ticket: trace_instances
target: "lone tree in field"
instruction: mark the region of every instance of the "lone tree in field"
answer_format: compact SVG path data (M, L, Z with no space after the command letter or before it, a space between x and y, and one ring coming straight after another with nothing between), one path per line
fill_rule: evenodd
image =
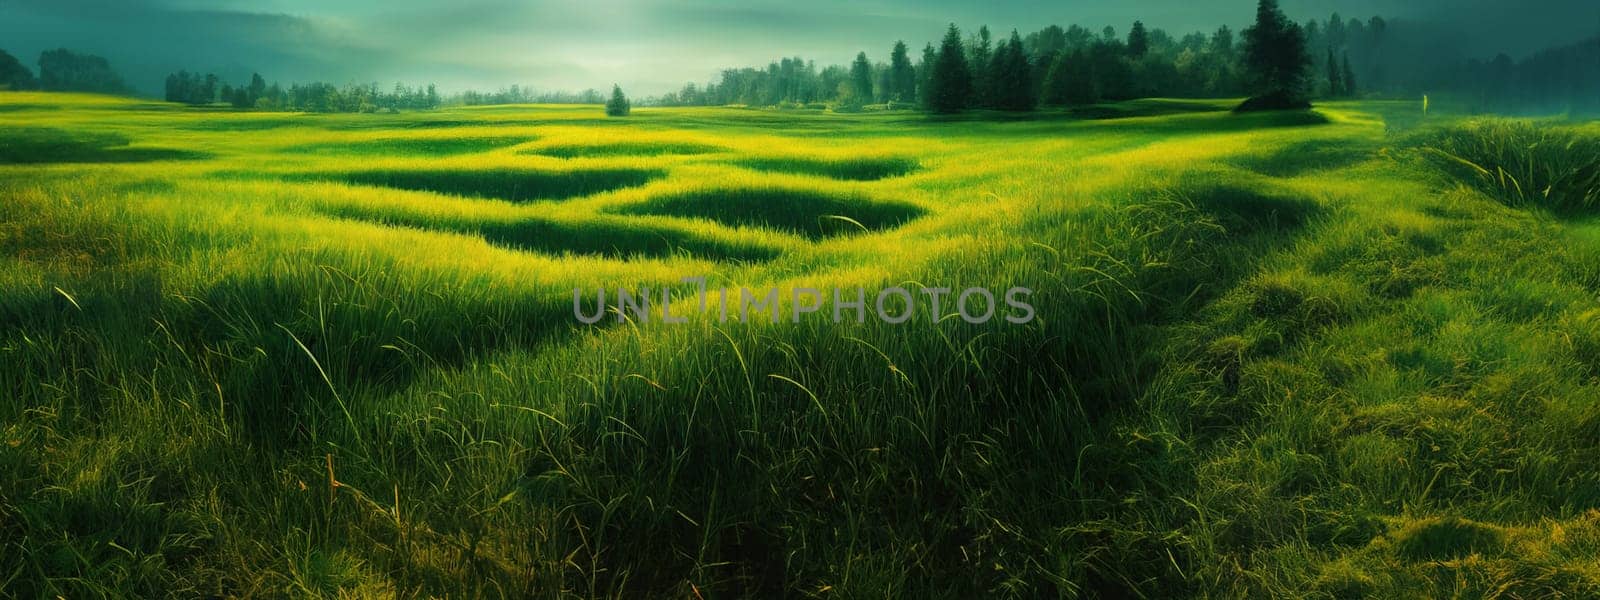
M614 84L612 94L610 100L605 103L605 111L608 116L615 117L621 117L628 116L631 111L631 105L628 99L624 94L619 85Z
M927 101L928 107L933 113L948 114L959 112L967 107L972 83L961 38L960 30L952 22L943 40L929 77Z
M1255 95L1235 109L1239 111L1301 109L1310 107L1306 87L1308 71L1312 62L1307 52L1305 36L1299 25L1287 18L1279 7L1277 0L1259 0L1255 24L1244 31L1244 65L1251 79Z

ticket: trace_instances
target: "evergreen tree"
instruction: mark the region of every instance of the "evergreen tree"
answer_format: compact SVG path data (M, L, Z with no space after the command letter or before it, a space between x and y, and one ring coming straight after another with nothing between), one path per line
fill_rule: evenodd
M1068 103L1068 94L1072 67L1069 63L1070 59L1068 52L1058 52L1048 69L1041 85L1041 103L1047 106L1060 106Z
M1074 105L1087 105L1099 102L1101 97L1096 75L1090 58L1081 50L1075 50L1071 55L1067 63L1070 67L1066 74L1066 86L1065 99L1066 103Z
M994 108L1010 111L1026 111L1034 109L1037 100L1032 79L1032 69L1019 34L1014 30L1009 40L998 45L991 61L989 97Z
M932 105L930 93L932 89L931 83L933 71L939 55L932 43L928 43L923 50L921 63L918 68L918 84L917 95L920 105L925 109L929 109Z
M1025 46L1036 61L1043 62L1042 69L1047 71L1053 64L1057 55L1067 49L1067 39L1066 32L1059 25L1050 25L1038 31L1025 37Z
M256 102L266 94L267 86L262 76L258 73L253 73L247 92L248 92L249 104L253 106Z
M891 69L885 64L880 63L873 66L873 70L876 74L875 96L878 103L886 104L892 101L892 91L893 85Z
M32 72L17 59L6 51L0 49L0 90L28 90L36 88L38 84Z
M897 41L891 53L890 74L889 78L890 84L889 99L893 101L909 103L915 98L916 74L908 55L908 49L903 41Z
M1343 54L1342 75L1342 91L1345 96L1352 97L1357 96L1357 87L1354 74L1349 58L1349 53Z
M852 64L850 74L850 97L845 99L845 104L858 105L870 103L873 97L872 67L864 52L860 52Z
M1328 93L1329 97L1342 97L1345 93L1345 86L1342 80L1341 72L1333 51L1331 47L1327 50L1326 66L1329 90Z
M1255 96L1239 108L1243 110L1301 108L1310 106L1306 96L1306 72L1311 63L1306 51L1305 41L1299 25L1288 19L1280 9L1277 0L1259 0L1255 24L1245 31L1244 64L1252 78Z
M609 100L605 105L605 111L608 117L623 117L628 116L631 112L631 105L628 99L624 94L619 85L614 84L613 91ZM433 87L430 85L429 90L431 96L434 88Z
M1135 21L1128 35L1128 44L1127 48L1129 56L1137 60L1143 58L1149 51L1150 44L1148 33L1142 21Z
M165 82L165 95L164 97L167 102L182 102L182 81L177 73L167 75Z
M122 79L114 72L106 59L95 55L79 54L63 48L42 52L38 60L40 88L46 91L59 91L116 94L127 92L127 88Z
M1334 12L1328 21L1327 25L1323 30L1323 35L1328 46L1332 49L1336 50L1344 48L1346 43L1347 35L1345 23L1339 13Z
M1120 40L1113 39L1109 41L1102 41L1091 46L1087 55L1088 71L1093 79L1096 99L1123 100L1133 98L1136 92L1135 87L1134 74L1127 58L1125 46Z
M1231 61L1234 53L1234 36L1232 30L1227 26L1223 24L1212 36L1210 42L1210 51L1216 54L1226 60Z
M971 106L987 108L992 105L988 93L992 88L989 70L993 52L991 34L987 26L981 26L976 36L971 40L968 49L967 63L970 75L970 95L968 104Z
M955 113L967 108L972 84L971 74L968 67L959 29L952 23L941 43L939 51L931 70L928 88L928 109L936 113L944 114Z

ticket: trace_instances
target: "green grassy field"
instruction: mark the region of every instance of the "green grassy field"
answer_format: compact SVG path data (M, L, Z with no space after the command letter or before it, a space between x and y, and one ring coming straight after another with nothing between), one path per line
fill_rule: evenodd
M1020 120L719 109L639 109L628 119L605 119L597 106L481 107L387 116L229 113L91 96L0 93L0 591L19 597L219 596L534 597L1587 597L1600 588L1600 221L1594 220L1597 125L1469 123L1398 102L1332 103L1310 113L1231 115L1228 103L1151 100ZM611 318L587 327L572 316L573 288L670 288L691 297L697 275L716 287L1032 287L1036 321L974 325L923 304L911 323L722 322L703 313L680 325Z

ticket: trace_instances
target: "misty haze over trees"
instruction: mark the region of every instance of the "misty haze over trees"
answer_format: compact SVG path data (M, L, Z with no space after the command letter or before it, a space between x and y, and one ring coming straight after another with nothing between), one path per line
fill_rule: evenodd
M469 90L450 96L441 95L433 84L413 87L398 82L391 90L382 90L375 84L354 84L343 86L319 82L282 87L277 83L268 84L260 74L253 74L248 86L232 87L215 75L182 71L167 76L164 100L196 105L228 104L235 108L269 111L366 113L432 109L444 105L486 105L548 103L569 104L601 104L605 98L596 90L590 89L577 93L555 92L538 92L515 85L498 92L487 93Z
M639 104L665 106L735 105L851 111L917 108L943 114L969 109L1020 111L1150 97L1230 98L1274 93L1311 98L1408 97L1454 94L1470 111L1600 113L1600 35L1581 43L1547 49L1520 61L1507 55L1459 60L1437 53L1423 24L1334 15L1301 23L1284 18L1266 44L1269 50L1251 54L1250 28L1237 33L1229 26L1177 36L1135 20L1123 35L1111 25L1097 30L1078 25L1050 25L1033 32L997 36L985 26L965 33L953 23L939 42L926 44L916 53L904 40L888 44L886 61L862 50L850 64L822 66L800 57L785 57L762 68L725 68L716 80L644 100ZM541 92L515 85L496 92L466 91L444 97L432 86L311 83L282 87L257 75L235 87L214 75L181 71L166 77L165 100L197 105L226 104L238 109L317 112L384 112L432 109L446 104L605 103L605 95L592 89L577 93ZM0 89L128 94L132 92L104 58L57 48L38 57L38 76L19 60L0 49ZM1265 0L1261 8L1276 10L1276 1ZM1263 90L1264 75L1276 83Z

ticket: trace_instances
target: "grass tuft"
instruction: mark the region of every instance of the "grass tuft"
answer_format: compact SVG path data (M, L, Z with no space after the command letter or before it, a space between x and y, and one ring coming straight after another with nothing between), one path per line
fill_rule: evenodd
M1540 124L1528 121L1503 119L1476 119L1423 135L1419 142L1422 154L1436 166L1509 206L1543 208L1560 213L1592 212L1600 208L1600 133L1591 128L1579 128Z

